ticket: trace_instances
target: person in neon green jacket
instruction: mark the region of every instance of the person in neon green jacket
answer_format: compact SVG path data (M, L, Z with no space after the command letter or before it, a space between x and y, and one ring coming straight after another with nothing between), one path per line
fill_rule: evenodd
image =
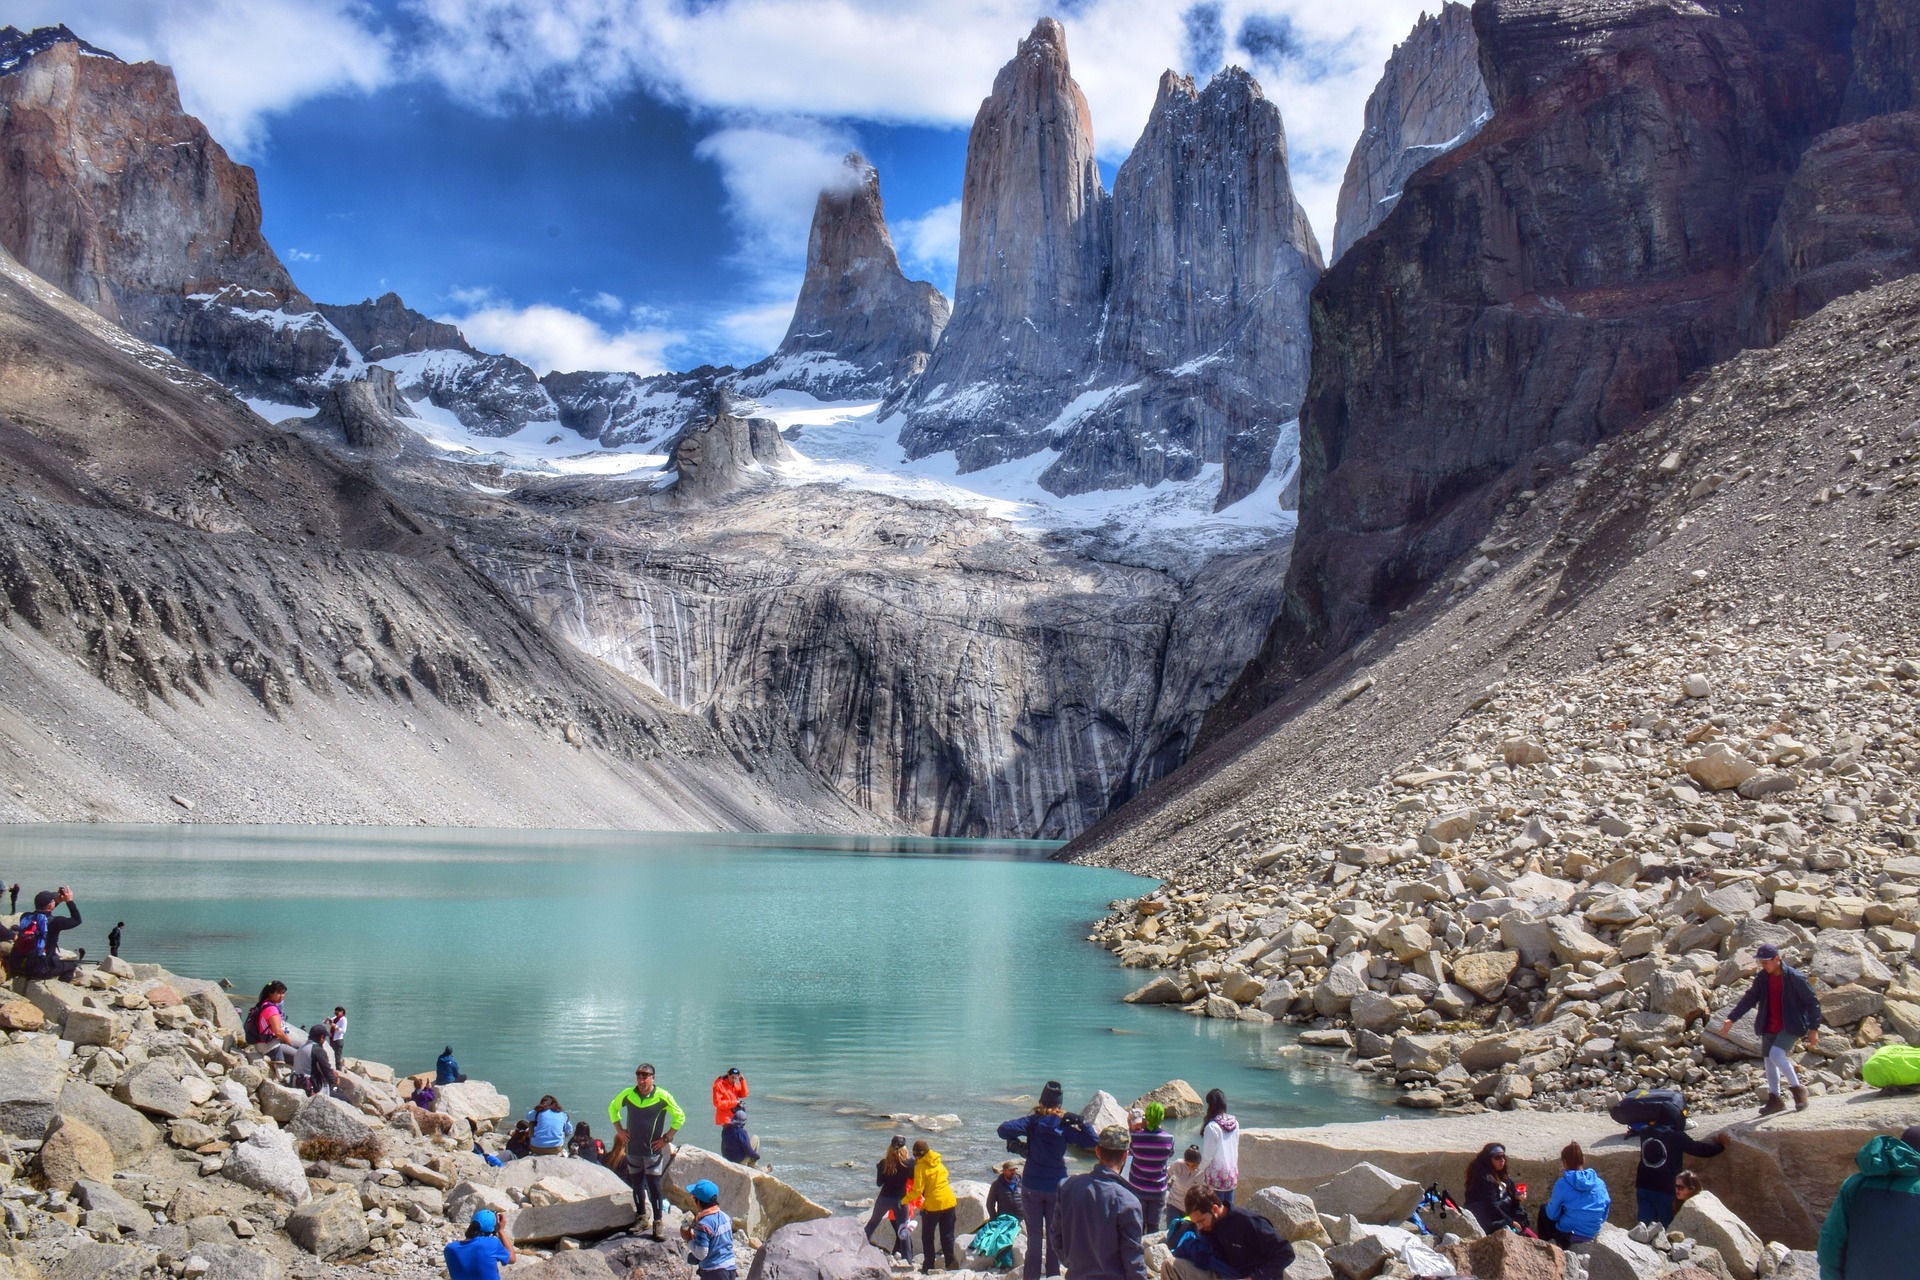
M651 1218L651 1238L664 1241L663 1220L664 1178L673 1156L671 1141L686 1119L684 1111L669 1092L656 1085L653 1065L644 1063L635 1068L635 1085L619 1093L609 1105L608 1114L616 1130L616 1151L624 1151L623 1176L633 1190L635 1209L642 1223Z

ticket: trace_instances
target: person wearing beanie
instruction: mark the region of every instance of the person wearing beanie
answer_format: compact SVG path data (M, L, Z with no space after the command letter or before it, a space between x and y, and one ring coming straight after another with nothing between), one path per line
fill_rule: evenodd
M1097 1137L1095 1170L1067 1178L1059 1190L1058 1218L1061 1255L1067 1280L1146 1280L1147 1272L1142 1240L1143 1224L1140 1199L1120 1175L1132 1147L1129 1129L1116 1125L1103 1129Z
M444 1247L443 1256L450 1280L500 1280L499 1264L513 1265L517 1255L504 1221L493 1210L481 1209L474 1213L463 1240L449 1243Z
M1059 1248L1054 1213L1058 1191L1067 1178L1066 1153L1069 1145L1091 1150L1097 1146L1097 1137L1081 1117L1063 1112L1063 1088L1058 1081L1048 1081L1041 1091L1039 1103L1029 1115L1005 1121L996 1128L998 1137L1009 1144L1009 1149L1027 1156L1023 1192L1028 1242L1023 1267L1023 1280L1037 1280L1041 1276L1058 1274Z
M63 886L56 891L41 891L35 895L32 910L19 916L7 965L8 973L15 977L70 980L78 966L79 959L66 960L60 956L59 939L61 932L83 923L70 889ZM63 903L67 909L66 918L55 918L51 913ZM84 949L78 955L84 957Z
M1798 1111L1808 1107L1809 1097L1788 1054L1794 1042L1804 1035L1810 1048L1817 1046L1820 1004L1803 973L1783 963L1778 948L1769 942L1756 947L1755 957L1759 970L1749 988L1722 1023L1719 1035L1729 1037L1735 1023L1750 1010L1755 1010L1755 1031L1761 1042L1761 1053L1765 1063L1768 1097L1759 1110L1762 1117L1786 1110L1781 1094L1781 1079L1784 1074Z
M687 1261L695 1267L699 1280L735 1280L737 1272L733 1222L728 1214L718 1206L719 1192L716 1183L702 1178L686 1188L694 1203L696 1212L691 1220L682 1224L680 1234L689 1246Z
M1143 1232L1150 1235L1159 1229L1161 1211L1169 1187L1169 1167L1173 1160L1175 1144L1172 1136L1163 1126L1165 1113L1163 1104L1153 1101L1130 1113L1131 1157L1127 1167L1126 1181L1140 1200Z
M922 1274L930 1274L934 1268L936 1235L942 1247L947 1271L957 1270L956 1239L957 1201L941 1156L923 1139L913 1144L914 1163L911 1187L912 1198L921 1202L922 1234Z
M1913 1242L1920 1231L1920 1126L1911 1126L1897 1138L1879 1135L1869 1140L1856 1155L1857 1171L1842 1185L1821 1229L1817 1251L1820 1280L1869 1280L1911 1274Z

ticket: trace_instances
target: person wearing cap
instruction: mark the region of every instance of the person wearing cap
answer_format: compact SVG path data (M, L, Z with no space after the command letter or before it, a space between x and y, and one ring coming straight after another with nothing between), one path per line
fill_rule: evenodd
M1104 1128L1097 1137L1095 1170L1066 1178L1060 1189L1057 1213L1060 1254L1068 1280L1146 1280L1146 1265L1142 1243L1143 1223L1140 1200L1121 1175L1131 1147L1130 1131L1118 1124Z
M33 979L71 979L78 967L79 959L62 959L58 940L64 931L81 924L82 920L70 888L63 886L56 891L41 891L35 895L32 911L22 914L17 923L14 945L8 960L8 971L12 976ZM66 908L66 918L55 918L51 913L63 903Z
M711 1093L716 1125L724 1128L730 1123L735 1108L749 1096L748 1085L740 1069L736 1065L714 1080Z
M1024 1210L1021 1178L1018 1163L1008 1160L1000 1166L996 1177L989 1187L986 1202L986 1212L989 1219L1003 1215L1008 1215L1024 1221Z
M685 1122L685 1113L670 1093L657 1086L654 1065L644 1062L635 1068L635 1085L624 1090L609 1103L608 1115L615 1127L615 1149L623 1158L616 1162L634 1193L634 1204L641 1223L651 1218L651 1239L664 1241L664 1177L674 1155L670 1142Z
M1284 1273L1294 1260L1294 1250L1265 1217L1222 1203L1216 1190L1200 1184L1187 1192L1185 1216L1168 1225L1167 1243L1174 1256L1174 1270L1179 1280L1206 1280L1213 1275L1248 1280L1284 1280Z
M1168 1184L1163 1204L1166 1219L1170 1224L1174 1219L1184 1215L1187 1192L1199 1184L1199 1172L1203 1151L1199 1145L1189 1145L1183 1154L1182 1159L1171 1164L1168 1169Z
M517 1254L504 1222L493 1210L483 1208L474 1213L463 1240L449 1243L444 1247L443 1256L450 1280L500 1280L499 1264L514 1264Z
M702 1178L685 1188L696 1206L693 1218L680 1226L681 1237L689 1244L688 1261L695 1267L700 1280L735 1280L737 1272L733 1224L729 1215L718 1206L719 1192L716 1183Z
M1850 1176L1840 1189L1820 1232L1817 1251L1820 1280L1872 1280L1912 1274L1914 1242L1920 1231L1920 1126L1911 1126L1897 1138L1882 1135L1870 1139L1855 1156L1858 1172Z
M1169 1188L1169 1167L1172 1162L1175 1144L1172 1135L1163 1128L1164 1106L1156 1101L1130 1111L1131 1149L1126 1174L1127 1184L1133 1189L1141 1204L1144 1234L1152 1234L1159 1229L1161 1211Z
M957 1270L956 1239L957 1197L953 1191L941 1156L923 1139L913 1144L914 1163L911 1187L912 1198L921 1204L922 1232L922 1274L930 1274L934 1265L935 1241L939 1237L948 1271Z
M1037 1280L1042 1274L1052 1275L1058 1272L1059 1248L1054 1213L1058 1191L1067 1178L1066 1153L1069 1145L1090 1149L1097 1147L1097 1136L1081 1117L1063 1112L1063 1087L1056 1081L1048 1081L1042 1089L1038 1105L1027 1115L1004 1122L997 1127L997 1137L1011 1145L1023 1142L1027 1158L1022 1196L1026 1222L1027 1244L1022 1280Z
M1781 1079L1784 1074L1798 1111L1808 1107L1809 1097L1788 1054L1794 1042L1804 1034L1810 1048L1817 1045L1820 1008L1818 999L1803 974L1782 962L1777 946L1765 942L1755 949L1755 959L1760 969L1749 988L1722 1023L1720 1036L1730 1037L1734 1024L1750 1010L1756 1010L1755 1031L1760 1040L1769 1096L1759 1111L1764 1117L1787 1109L1781 1094Z

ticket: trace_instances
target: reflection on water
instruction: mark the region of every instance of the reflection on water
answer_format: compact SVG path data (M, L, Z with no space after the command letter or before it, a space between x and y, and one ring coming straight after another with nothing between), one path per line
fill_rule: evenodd
M748 1111L771 1165L828 1203L868 1195L870 1171L899 1115L961 1117L933 1139L960 1177L983 1177L1001 1151L992 1123L1022 1110L1047 1078L1062 1079L1074 1105L1101 1087L1126 1100L1174 1076L1225 1090L1246 1125L1377 1117L1382 1105L1346 1068L1312 1068L1279 1056L1291 1033L1128 1006L1118 1000L1137 979L1084 937L1110 899L1135 895L1150 883L1112 870L1051 864L1047 844L853 838L167 826L0 828L0 872L25 890L71 883L87 923L66 938L99 952L114 920L127 920L125 955L197 976L226 977L245 995L273 977L290 984L289 1015L307 1025L344 1003L351 1012L350 1051L419 1071L450 1043L468 1074L496 1082L522 1108L549 1091L604 1133L606 1103L648 1059L688 1112L687 1140L717 1147L708 1086L726 1067L740 1065L754 1088Z

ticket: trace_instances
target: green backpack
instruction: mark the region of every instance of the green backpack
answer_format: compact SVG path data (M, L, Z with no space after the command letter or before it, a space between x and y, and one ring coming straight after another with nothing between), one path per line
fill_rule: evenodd
M1862 1079L1875 1088L1894 1088L1920 1085L1920 1046L1889 1044L1877 1049L1861 1067Z

